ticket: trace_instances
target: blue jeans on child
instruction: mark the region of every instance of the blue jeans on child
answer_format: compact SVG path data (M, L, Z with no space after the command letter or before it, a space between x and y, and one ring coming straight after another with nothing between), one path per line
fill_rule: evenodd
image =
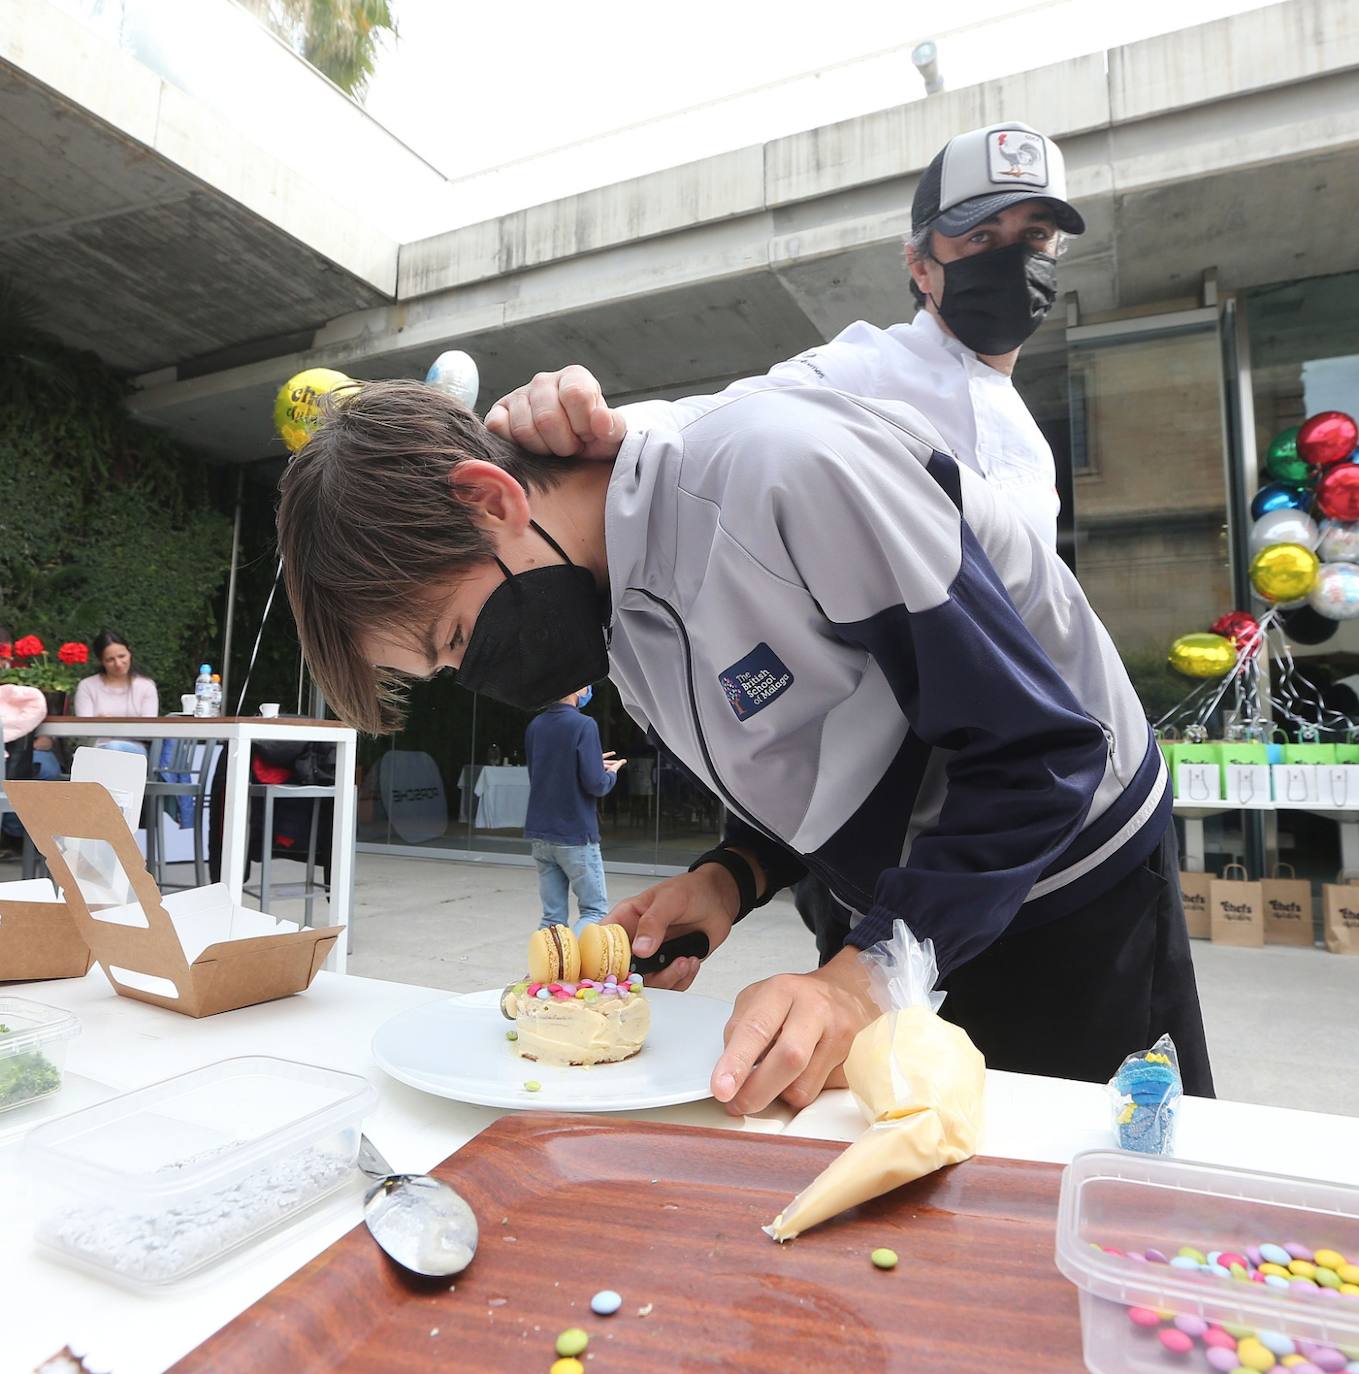
M608 901L600 847L598 843L568 846L534 838L531 842L532 854L538 869L540 894L543 910L540 928L558 924L570 924L570 892L574 892L579 910L577 925L603 921L607 914Z

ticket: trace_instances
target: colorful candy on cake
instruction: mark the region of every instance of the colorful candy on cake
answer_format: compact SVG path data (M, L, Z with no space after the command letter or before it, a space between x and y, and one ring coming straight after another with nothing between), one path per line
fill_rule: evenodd
M528 943L528 977L506 988L501 998L501 1013L514 1022L513 1047L521 1058L559 1066L580 1066L618 1062L639 1054L650 1027L650 1010L639 974L630 973L631 947L625 928L614 924L588 924L578 937L564 924L536 930Z

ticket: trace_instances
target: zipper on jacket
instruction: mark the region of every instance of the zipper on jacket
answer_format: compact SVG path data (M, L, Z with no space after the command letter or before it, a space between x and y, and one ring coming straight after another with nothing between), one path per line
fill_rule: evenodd
M767 826L738 803L722 781L717 771L706 741L699 716L693 673L691 643L682 621L672 606L668 602L644 589L633 586L629 590L638 592L665 612L677 629L684 649L687 687L695 735L708 773L725 804L742 819L782 849L788 849L787 844L776 836Z

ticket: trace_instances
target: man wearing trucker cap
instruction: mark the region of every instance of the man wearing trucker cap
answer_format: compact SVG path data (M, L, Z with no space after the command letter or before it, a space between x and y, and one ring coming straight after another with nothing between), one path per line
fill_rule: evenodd
M722 402L769 386L818 384L858 396L909 402L936 427L953 456L1003 490L1007 501L1049 545L1056 545L1058 501L1052 452L1010 379L1023 344L1042 323L1056 297L1056 260L1064 236L1084 233L1084 220L1067 199L1064 161L1057 143L1020 121L1006 121L955 136L936 154L920 178L912 203L912 232L904 250L912 295L919 308L911 321L882 328L860 320L826 343L776 365L766 375L734 382L718 395L643 402L609 410L597 380L582 366L540 375L498 401L485 418L487 427L536 454L613 458L627 430L678 429ZM840 949L851 917L823 884L811 876L797 884L796 903L824 961ZM659 985L688 986L698 969L691 959L651 980Z
M1019 121L1008 121L954 136L933 159L917 184L905 260L918 310L912 321L883 328L858 320L829 342L776 365L763 376L736 381L718 395L644 402L609 410L596 379L579 365L540 375L498 401L487 415L487 427L534 453L612 457L626 429L677 428L725 400L769 385L817 383L856 395L908 402L930 419L955 457L999 486L1044 540L1055 545L1058 504L1052 452L1010 380L1021 347L1042 322L1056 296L1056 261L1063 235L1080 235L1086 225L1068 200L1063 157L1056 143Z

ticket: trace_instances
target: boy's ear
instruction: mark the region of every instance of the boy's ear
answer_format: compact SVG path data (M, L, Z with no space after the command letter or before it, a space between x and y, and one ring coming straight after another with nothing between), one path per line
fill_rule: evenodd
M482 521L489 525L503 525L516 533L528 526L529 512L527 495L518 481L495 464L476 459L467 459L455 466L448 476L453 495L459 502L482 517Z

